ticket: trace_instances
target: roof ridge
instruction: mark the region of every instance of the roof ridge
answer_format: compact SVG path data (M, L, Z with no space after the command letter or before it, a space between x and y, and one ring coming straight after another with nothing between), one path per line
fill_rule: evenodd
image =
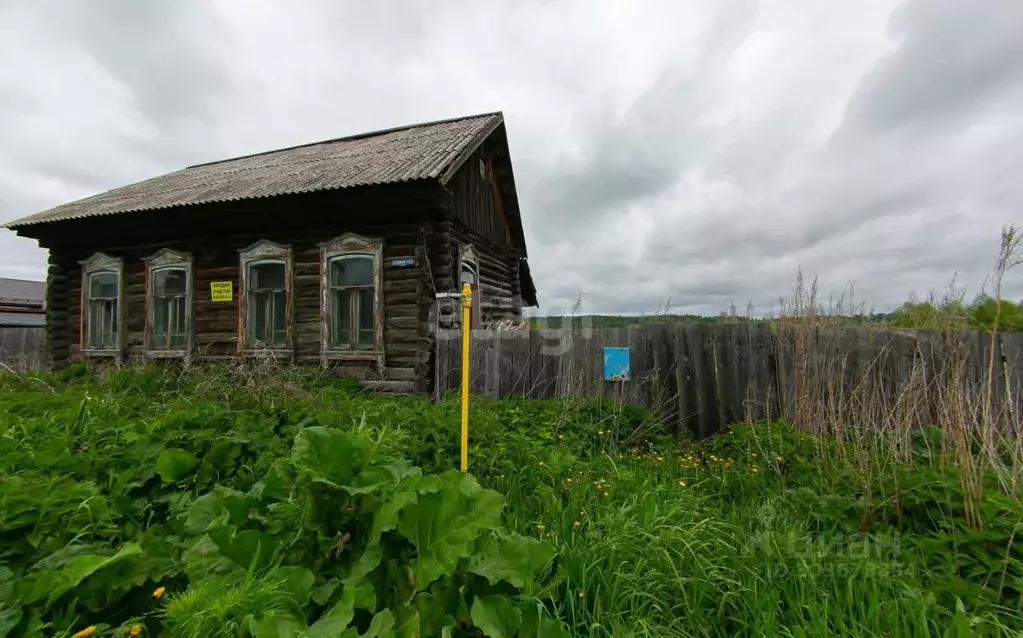
M464 116L392 127L378 130L301 144L242 155L224 159L190 165L181 170L210 166L243 159L325 144L362 139L410 129L432 126L479 118L497 116L503 118L503 111L493 111Z

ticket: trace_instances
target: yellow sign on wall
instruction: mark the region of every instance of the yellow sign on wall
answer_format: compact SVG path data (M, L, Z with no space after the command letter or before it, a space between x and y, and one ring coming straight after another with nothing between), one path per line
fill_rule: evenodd
M211 300L214 302L230 302L233 298L233 281L214 281L210 283L211 291Z

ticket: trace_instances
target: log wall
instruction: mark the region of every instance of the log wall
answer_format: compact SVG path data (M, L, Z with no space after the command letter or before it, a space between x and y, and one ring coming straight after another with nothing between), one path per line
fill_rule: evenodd
M240 263L238 251L262 239L292 247L294 362L319 362L321 349L320 244L348 232L383 240L384 370L376 370L364 361L345 361L334 364L345 374L416 381L425 388L429 382L432 340L428 317L434 297L428 261L429 230L423 223L443 207L444 195L430 189L390 187L356 194L308 195L227 206L208 205L189 210L140 213L79 220L61 234L41 237L39 242L50 249L48 323L49 347L54 365L59 366L81 357L81 268L78 262L99 251L124 260L127 320L127 358L144 357L146 314L146 274L143 258L167 247L193 255L195 358L202 360L232 359L238 356ZM210 287L212 281L232 281L234 292L232 302L212 302ZM393 259L414 258L413 267L394 267Z

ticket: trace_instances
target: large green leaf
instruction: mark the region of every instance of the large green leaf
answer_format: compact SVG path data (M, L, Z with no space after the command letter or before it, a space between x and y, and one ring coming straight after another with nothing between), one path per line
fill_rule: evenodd
M467 624L471 621L469 609L459 587L449 578L444 578L434 583L429 590L418 594L412 603L418 613L421 635L426 636L436 636L444 634L463 622Z
M159 454L156 461L156 470L164 483L178 482L188 476L199 466L200 460L188 451L176 448L164 448Z
M517 605L521 613L522 622L519 634L520 638L569 638L570 634L560 619L550 617L539 603L526 601Z
M200 485L207 485L212 482L216 482L224 474L229 475L234 469L237 459L241 456L242 448L241 443L225 438L221 438L212 445L204 455L200 466L196 474L196 482Z
M207 530L210 525L227 514L222 522L239 524L246 520L250 510L258 506L258 499L254 496L235 490L222 487L216 489L198 498L191 506L185 519L185 529L192 533L200 533Z
M384 487L394 485L402 479L408 476L416 476L420 474L419 468L413 467L407 461L401 460L386 463L365 468L352 478L350 482L343 486L350 494L362 494L371 493Z
M500 530L484 536L478 546L477 551L471 558L468 565L468 571L486 577L491 584L503 580L518 588L522 588L533 582L541 570L549 563L556 553L556 549L551 544L532 538Z
M361 635L361 638L381 638L394 636L395 619L393 613L388 609L384 609L373 617L369 627L365 633Z
M254 638L296 638L301 634L304 628L304 623L300 620L289 614L270 610L261 618L254 633Z
M296 468L305 473L314 481L339 489L350 481L361 466L363 457L362 451L355 438L346 433L317 426L304 429L296 436L292 453L292 461Z
M279 500L285 500L289 498L295 487L294 477L290 469L285 462L278 462L273 464L265 477L262 493L262 498L271 498Z
M366 581L357 585L345 586L340 600L305 631L301 634L302 638L332 638L340 635L347 628L354 616L354 612L356 608L372 611L376 605L376 597L372 585Z
M380 541L382 534L397 527L399 513L403 507L417 501L420 489L439 489L441 483L438 476L421 477L410 474L399 483L400 489L392 494L373 514L373 523L363 552L355 562L344 580L345 584L358 583L370 572L378 566L382 558L383 553Z
M300 608L306 606L310 599L315 581L315 575L307 568L299 566L280 566L271 571L269 577L273 580L282 580Z
M395 616L395 621L394 634L395 638L420 638L422 635L419 613L417 608L411 605L406 605L398 609Z
M64 594L73 589L84 580L102 570L130 557L139 555L143 552L137 543L126 543L117 553L111 556L91 555L83 555L77 556L68 561L60 572L56 574L54 578L45 578L37 582L33 598L37 599L40 594L48 594L47 606L51 605ZM39 591L39 586L43 582L49 591Z
M21 607L8 607L0 605L0 638L6 638L10 633L19 623L23 615L23 611Z
M277 542L275 538L267 533L256 530L244 530L236 532L234 526L221 526L210 531L209 536L217 546L222 554L233 561L240 567L247 570L252 566L263 567L270 563L277 546Z
M474 625L482 631L488 638L513 638L520 626L522 619L519 611L510 599L504 596L490 595L475 599L471 609L471 617Z
M418 554L411 564L418 590L424 590L441 575L454 573L459 560L472 554L476 540L482 532L500 527L504 498L496 492L484 489L468 474L452 470L442 475L438 484L421 483L428 491L421 491L416 501L403 507L398 516L397 530L417 548Z

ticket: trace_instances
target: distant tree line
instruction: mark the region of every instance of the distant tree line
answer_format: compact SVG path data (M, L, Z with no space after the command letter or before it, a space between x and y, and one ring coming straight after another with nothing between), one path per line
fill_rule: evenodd
M842 325L875 326L908 329L958 330L975 330L990 331L997 321L998 329L1004 332L1023 332L1023 302L1017 303L1004 299L1000 302L989 295L980 295L969 305L960 299L940 301L919 301L912 298L891 313L826 314L829 322ZM563 327L621 328L634 327L654 323L716 323L799 321L808 317L749 317L736 314L734 308L714 316L687 314L660 314L637 316L607 315L544 316L530 318L533 329L559 329Z

